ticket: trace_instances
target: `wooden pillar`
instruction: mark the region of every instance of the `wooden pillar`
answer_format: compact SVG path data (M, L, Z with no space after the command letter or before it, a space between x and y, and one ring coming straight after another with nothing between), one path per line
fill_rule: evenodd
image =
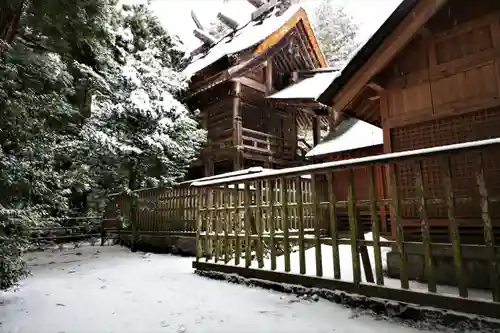
M339 113L332 108L330 107L328 107L328 111L329 117L328 116L329 122L330 132L334 131L336 126L335 124L337 123L339 115Z
M265 76L266 76L265 79L266 97L267 96L273 93L273 63L272 59L268 59L266 63Z
M321 119L320 117L316 115L313 120L313 145L315 146L319 144L321 140Z
M233 105L232 109L233 129L233 144L235 151L233 158L233 171L241 170L243 167L243 162L242 153L243 149L242 130L241 102L240 100L241 88L241 82L233 82Z
M203 159L204 165L204 177L214 176L214 160L209 157L207 157Z
M207 149L209 150L205 149L203 149L201 158L204 168L203 176L206 177L215 175L214 174L214 169L212 156L210 152L210 148ZM202 111L201 114L201 128L207 131L207 140L205 148L206 147L211 147L210 146L211 142L210 143L210 138L208 136L208 118L209 116L208 111Z

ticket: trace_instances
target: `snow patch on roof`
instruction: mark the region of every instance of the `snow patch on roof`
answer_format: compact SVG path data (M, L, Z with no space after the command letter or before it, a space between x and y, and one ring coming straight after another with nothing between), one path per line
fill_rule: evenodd
M353 122L347 125L351 126L343 133L341 135L328 138L316 146L306 154L306 157L311 157L347 151L367 147L383 144L383 130L380 128L363 121L356 119L349 119L344 122Z
M277 7L261 22L260 20L250 21L242 25L234 32L232 32L222 38L206 52L195 56L183 71L186 76L190 77L212 64L226 56L237 53L250 47L255 45L264 40L282 26L298 12L302 7L299 5L294 5L289 8L280 16L275 15L280 11Z
M271 99L312 99L316 100L330 85L339 75L340 71L336 71L332 72L319 72L313 76L302 80L272 95L267 97Z

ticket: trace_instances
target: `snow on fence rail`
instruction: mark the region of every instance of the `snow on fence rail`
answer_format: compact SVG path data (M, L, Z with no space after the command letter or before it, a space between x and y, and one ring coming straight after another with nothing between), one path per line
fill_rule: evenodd
M401 293L397 296L427 305L439 304L453 310L485 314L500 313L500 285L498 275L499 248L495 246L494 229L499 227L500 207L498 197L500 186L498 172L494 167L500 160L499 148L500 138L473 142L306 166L195 182L190 185L199 191L196 234L197 244L197 258L193 265L196 269L247 273L253 276L261 274L252 269L309 274L314 266L314 276L340 281L343 276L342 271L348 270L350 283L356 291L363 293L363 285L368 284L407 291L416 286L412 264L407 258L415 248L423 258L422 279L429 294ZM447 262L445 251L451 257L453 277L460 298L437 302L437 298L427 296L437 294L443 279L450 278L449 270L443 273L439 265ZM489 286L489 302L483 299L484 293L477 293L469 287L479 273L477 264L480 260L483 265ZM381 238L383 212L387 212L391 240ZM307 198L302 191L303 175L311 175L311 191ZM385 277L384 271L397 270L398 280ZM382 187L377 187L377 167L382 173ZM477 257L465 259L464 254L475 250ZM387 252L392 252L392 269L386 261ZM472 302L471 296L481 295L481 301ZM339 228L343 217L345 224L344 234ZM275 278L280 281L291 279L288 275ZM467 265L465 260L476 260L476 265ZM361 223L361 211L365 214L365 223ZM371 239L364 239L367 231L371 232ZM380 295L382 288L369 293ZM407 241L411 234L417 241ZM363 179L359 170L365 170ZM345 259L347 254L349 262L346 266ZM471 229L477 233L471 237Z

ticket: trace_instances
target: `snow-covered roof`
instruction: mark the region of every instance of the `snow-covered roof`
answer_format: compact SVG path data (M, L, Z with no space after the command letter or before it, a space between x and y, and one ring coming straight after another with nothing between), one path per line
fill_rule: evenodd
M365 63L378 48L383 47L386 38L400 23L407 16L418 2L414 0L401 0L394 3L397 7L390 14L381 26L362 42L358 46L350 55L346 60L342 69L337 79L332 81L331 85L318 97L318 101L324 103L331 101L336 92L350 79L354 72L358 71L361 65Z
M339 126L337 130L327 137L306 154L306 157L311 157L347 151L367 147L383 144L383 130L378 127L357 119L351 118L346 120Z
M332 71L330 72L318 72L313 76L302 80L272 95L266 98L273 99L311 99L316 100L330 85L339 75L339 71Z
M276 7L272 12L268 14L264 20L260 19L243 24L235 31L223 37L219 40L208 51L195 56L183 72L186 76L191 77L199 71L207 67L222 58L239 52L257 44L265 39L289 21L297 12L303 8L299 5L294 5L289 8L281 15L277 16L279 9Z

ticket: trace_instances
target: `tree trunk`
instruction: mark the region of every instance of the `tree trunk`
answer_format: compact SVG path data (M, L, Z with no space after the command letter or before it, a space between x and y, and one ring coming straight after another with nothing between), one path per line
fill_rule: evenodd
M19 27L20 20L27 0L14 1L12 0L8 0L0 5L0 40L4 42L0 46L0 54L5 48L4 43L9 44L14 40L18 31ZM16 4L13 2L19 2Z

